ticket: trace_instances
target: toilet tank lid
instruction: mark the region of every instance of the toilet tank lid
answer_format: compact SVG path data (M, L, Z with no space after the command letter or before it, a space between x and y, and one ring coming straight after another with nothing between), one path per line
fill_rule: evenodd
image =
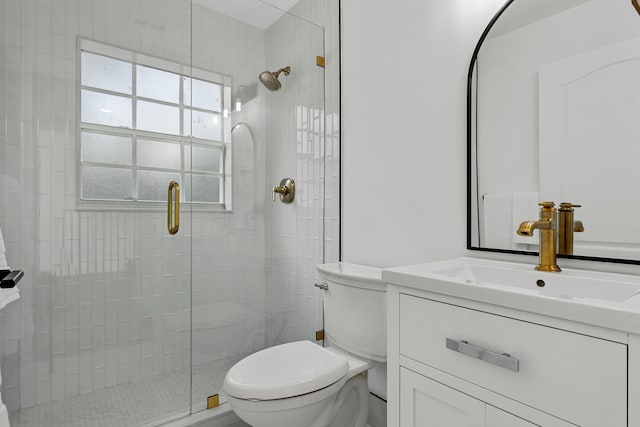
M299 341L265 349L244 358L230 369L225 378L223 387L225 392L234 397L242 399L269 400L288 398L313 392L326 387L336 382L346 375L348 370L348 361L337 354L309 341Z
M323 279L345 285L359 287L373 290L386 291L386 285L382 280L382 269L378 268L342 262L316 265L316 267Z

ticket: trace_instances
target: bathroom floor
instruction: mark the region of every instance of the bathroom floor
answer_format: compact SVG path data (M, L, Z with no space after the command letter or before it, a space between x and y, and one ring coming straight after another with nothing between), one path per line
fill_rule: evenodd
M10 423L12 427L87 427L144 426L153 425L153 420L162 420L188 411L189 374L183 370L172 373L103 389L75 396L59 401L10 412ZM221 389L226 371L242 357L235 357L206 363L193 367L193 391L194 411L204 409L206 397ZM221 394L221 401L227 400ZM152 400L149 396L155 396Z

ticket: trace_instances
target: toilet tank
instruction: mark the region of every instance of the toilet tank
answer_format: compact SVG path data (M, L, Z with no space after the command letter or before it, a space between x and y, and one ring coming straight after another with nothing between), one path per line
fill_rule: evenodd
M318 265L317 268L323 281L329 289L324 290L324 328L325 336L329 341L330 345L339 347L350 353L370 360L383 362L387 359L386 340L386 284L381 281L381 269L340 262Z

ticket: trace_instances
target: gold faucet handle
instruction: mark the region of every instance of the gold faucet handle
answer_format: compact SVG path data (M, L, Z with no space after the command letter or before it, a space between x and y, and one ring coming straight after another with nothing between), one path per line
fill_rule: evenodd
M574 226L573 231L576 232L584 232L584 226L582 222L583 221L577 220L575 221L574 222Z
M559 210L568 211L572 211L573 209L574 208L578 208L583 206L577 204L573 204L570 202L562 202L561 204L560 202Z

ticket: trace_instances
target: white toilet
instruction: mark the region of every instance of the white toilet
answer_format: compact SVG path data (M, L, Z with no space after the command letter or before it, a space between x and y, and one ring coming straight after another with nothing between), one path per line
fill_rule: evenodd
M322 347L310 341L300 341L272 347L250 355L233 366L226 375L223 388L235 413L243 420L254 427L362 427L366 425L369 397L366 373L376 362L386 362L386 287L381 280L381 270L373 268L344 263L334 263L317 266L326 288L324 292L324 328L327 347Z

